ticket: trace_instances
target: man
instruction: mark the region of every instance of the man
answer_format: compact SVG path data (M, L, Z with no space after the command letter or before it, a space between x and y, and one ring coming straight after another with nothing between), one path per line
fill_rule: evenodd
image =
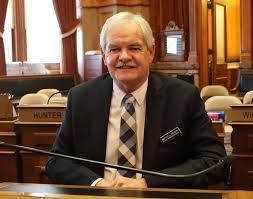
M66 110L65 119L58 133L53 147L53 151L78 157L143 169L172 174L190 174L208 168L225 155L224 147L219 141L205 110L197 88L183 81L160 74L149 71L149 66L153 59L155 49L152 31L148 23L140 16L125 12L114 15L107 20L101 31L100 40L104 63L108 66L109 73L83 84L77 86L70 90L68 97L68 105ZM109 187L130 187L134 188L157 187L198 188L206 187L210 183L222 180L222 173L218 171L192 178L178 179L172 179L139 174L125 173L120 170L102 167L51 157L46 166L47 175L57 183L91 185Z

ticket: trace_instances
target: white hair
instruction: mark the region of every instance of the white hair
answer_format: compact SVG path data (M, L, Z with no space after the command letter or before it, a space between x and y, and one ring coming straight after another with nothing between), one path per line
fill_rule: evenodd
M106 38L108 31L109 31L114 27L119 25L119 23L126 23L130 21L133 22L139 26L142 32L144 37L144 41L145 41L148 48L152 47L154 44L155 43L153 35L152 30L148 22L140 15L135 14L128 12L121 12L114 15L107 19L105 23L102 28L100 35L100 46L104 52L106 48Z

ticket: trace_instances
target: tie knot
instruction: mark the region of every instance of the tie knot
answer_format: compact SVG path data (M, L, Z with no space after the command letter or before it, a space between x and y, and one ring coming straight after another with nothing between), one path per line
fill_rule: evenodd
M133 103L135 99L133 95L132 94L128 94L126 95L125 95L122 101L123 106L124 105L129 104L133 104Z

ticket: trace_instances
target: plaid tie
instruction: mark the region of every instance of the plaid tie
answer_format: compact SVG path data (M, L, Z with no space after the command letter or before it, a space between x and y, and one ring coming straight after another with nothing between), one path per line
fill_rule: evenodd
M136 134L136 116L135 109L133 105L134 100L135 100L131 93L129 94L124 97L122 101L123 107L121 113L121 117L120 138L120 142L118 152L118 164L124 166L131 167L135 167L136 161L136 156L135 158L136 150L136 141L137 143ZM118 171L122 176L129 177L135 177L135 172L123 170L118 170Z

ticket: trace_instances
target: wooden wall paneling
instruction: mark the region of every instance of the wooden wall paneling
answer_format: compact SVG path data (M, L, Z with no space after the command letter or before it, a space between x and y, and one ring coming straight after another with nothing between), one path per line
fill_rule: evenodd
M212 31L213 41L212 45L213 47L213 51L212 74L208 74L212 76L212 81L208 83L222 85L228 88L228 80L227 63L226 65L227 57L227 36L226 21L227 17L226 10L227 10L226 5L226 1L225 3L219 0L215 0L213 3L213 21L212 19L213 24Z
M189 0L189 36L189 52L188 61L192 63L193 64L195 68L199 68L198 63L197 58L198 60L197 51L197 0Z
M99 39L98 41L99 34L99 30L98 28L99 24L97 10L92 8L83 9L85 8L82 9L82 20L83 34L84 40L83 38L84 44L84 52L86 52L92 50L96 50L100 49L99 46Z
M24 2L25 4L24 0L13 0L13 9L16 11L13 11L17 14L14 17L13 24L14 22L14 55L13 60L16 61L26 61L27 59L27 55L26 36L25 23L25 19L24 6L25 8Z
M240 0L237 0L233 1L228 1L226 2L227 12L227 24L226 22L227 30L227 62L239 62L240 60L240 31L241 33L240 26Z
M127 6L142 5L149 5L149 0L81 0L81 2L82 6L89 7L101 7L113 5L123 5Z
M149 0L127 0L129 1L123 0L96 0L98 1L90 0L83 0L81 1L83 17L82 18L82 23L84 35L84 51L86 52L92 50L100 50L99 40L99 36L102 26L106 20L106 19L115 14L121 11L128 11L140 14L144 16L149 21Z
M242 0L240 1L241 25L241 53L240 55L241 67L252 67L253 53L253 38L252 40L253 34L253 22L252 17L253 7L252 9L253 4L252 0Z
M239 73L239 68L229 68L228 66L228 84L227 84L230 91L234 88L236 87L236 85Z
M102 59L102 55L85 55L85 61L84 80L87 81L95 78L99 76L108 71L106 66L104 64Z
M214 27L213 25L214 35L213 46L215 50L214 59L215 64L218 63L223 63L227 62L227 17L227 6L228 5L219 3L219 1L215 1L214 4Z
M209 84L208 79L208 29L207 4L207 0L198 0L197 3L197 14L198 18L197 25L197 49L199 68L199 85L200 89Z
M112 15L116 13L117 10L114 7L110 6L111 7L107 7L99 8L98 11L98 17L99 21L98 26L99 34L101 30L103 25L108 18L112 16Z
M153 61L154 63L158 61L159 61L160 56L161 52L161 42L160 31L165 28L162 25L162 7L161 9L162 4L160 0L150 0L150 24L153 31L156 46L154 59Z
M6 67L6 59L4 41L3 35L4 31L4 27L7 13L8 5L8 0L2 0L0 3L0 59L0 75L6 75L7 70Z
M215 78L213 82L212 83L212 84L217 85L223 85L223 86L228 88L228 77L227 64L225 63L221 64L216 64L216 68L214 72L214 76Z

